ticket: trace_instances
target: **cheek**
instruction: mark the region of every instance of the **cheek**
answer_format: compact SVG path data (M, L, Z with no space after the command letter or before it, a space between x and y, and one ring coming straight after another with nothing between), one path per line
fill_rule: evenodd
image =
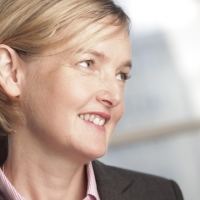
M115 118L116 122L116 123L120 120L123 115L124 109L124 102L122 101L116 108L115 115L114 115L116 119Z
M49 91L51 91L52 92L48 93L49 98L51 98L52 104L56 105L57 107L61 107L61 109L69 109L80 106L84 101L86 99L85 96L89 94L88 88L84 83L79 80L73 79L74 80L70 79L66 80L66 78L62 78L61 76L60 80L54 81L54 84L51 84L49 87Z
M112 119L110 123L109 124L109 128L108 126L110 134L112 134L113 131L115 127L121 118L123 114L124 109L124 105L122 101L118 106L113 109L112 115Z

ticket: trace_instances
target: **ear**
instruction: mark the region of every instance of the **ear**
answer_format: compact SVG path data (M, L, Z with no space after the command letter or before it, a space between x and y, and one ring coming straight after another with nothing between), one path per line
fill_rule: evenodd
M8 96L14 97L18 97L20 94L20 86L19 88L20 79L21 67L20 58L16 52L13 49L6 45L2 44L0 44L0 85Z

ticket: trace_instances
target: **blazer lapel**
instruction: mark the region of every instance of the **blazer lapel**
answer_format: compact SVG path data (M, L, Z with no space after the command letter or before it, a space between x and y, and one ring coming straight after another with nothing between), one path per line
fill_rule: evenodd
M131 199L130 196L133 197L133 193L132 195L129 191L128 196L127 195L126 190L128 190L130 186L134 185L134 181L127 178L127 176L124 177L120 171L118 174L117 168L108 167L98 161L93 161L93 166L99 194L101 200L129 200Z

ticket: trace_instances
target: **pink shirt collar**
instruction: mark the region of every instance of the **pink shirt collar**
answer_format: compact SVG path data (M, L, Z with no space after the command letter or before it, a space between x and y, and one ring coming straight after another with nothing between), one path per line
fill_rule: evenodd
M97 188L96 181L93 168L91 161L87 166L87 176L88 180L87 195L83 200L100 200Z
M0 168L0 196L2 193L4 198L5 196L5 199L16 200L25 200L15 189L9 181L4 174ZM87 193L86 197L82 200L100 200L97 188L96 181L93 168L91 161L87 166L87 176L88 180Z

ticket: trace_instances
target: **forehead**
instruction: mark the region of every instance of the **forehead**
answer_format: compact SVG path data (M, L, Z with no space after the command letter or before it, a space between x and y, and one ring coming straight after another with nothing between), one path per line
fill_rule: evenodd
M129 57L130 55L131 48L130 41L128 34L124 31L123 31L112 37L108 38L107 38L96 43L93 44L95 45L85 51L86 52L91 52L97 56L99 57L106 58L107 55L111 55L114 57L120 53L121 53L121 56L125 55L125 56Z
M125 27L121 26L109 25L106 23L106 19L103 20L105 21L99 21L99 22L87 27L75 40L81 42L78 44L79 48L79 49L86 50L92 48L92 47L104 42L114 42L114 40L125 40L129 39L128 34L128 32ZM113 40L110 39L115 39Z

